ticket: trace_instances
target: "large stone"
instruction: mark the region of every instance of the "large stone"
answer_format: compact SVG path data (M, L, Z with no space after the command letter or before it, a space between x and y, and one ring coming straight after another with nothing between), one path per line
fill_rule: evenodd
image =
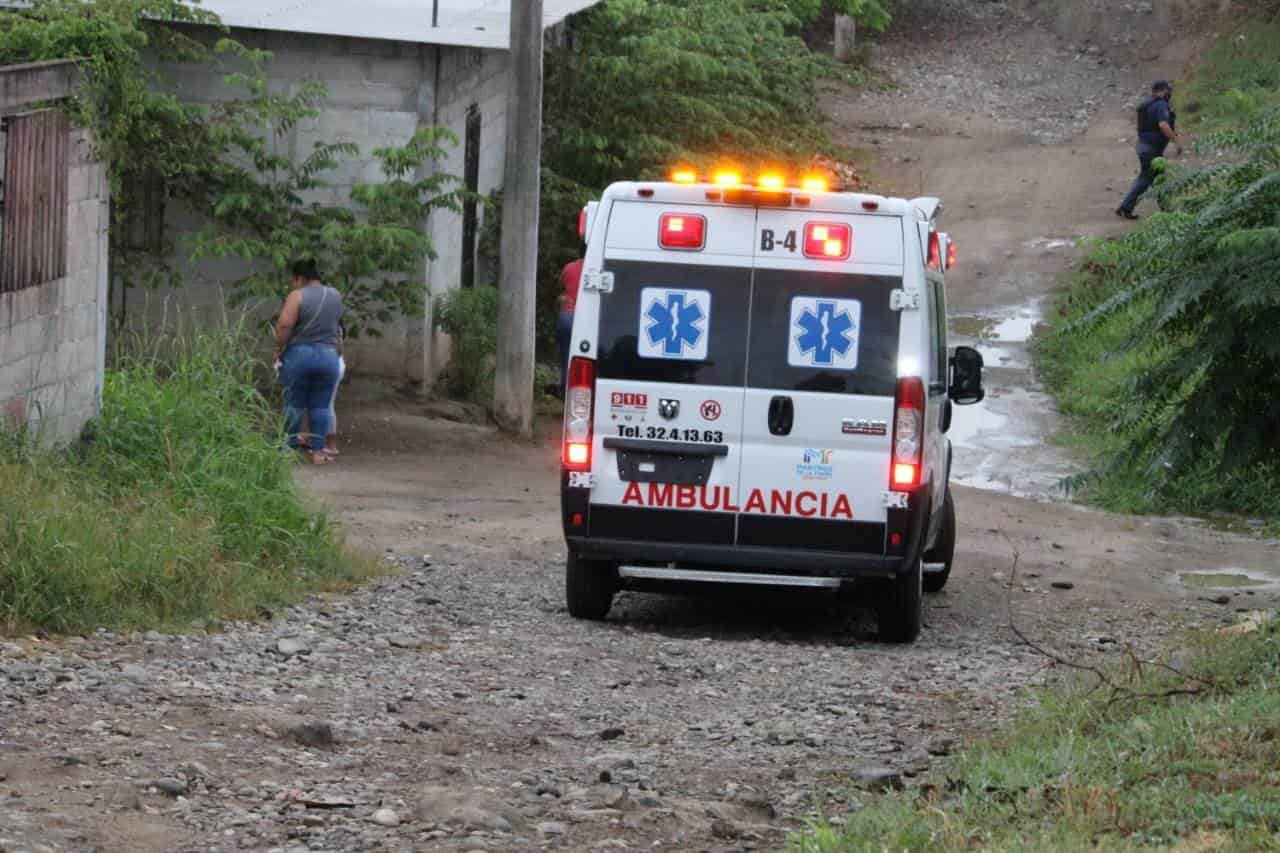
M858 769L853 774L853 779L860 787L874 791L885 791L899 789L903 787L901 775L898 771L885 767L871 766Z
M427 786L420 790L415 806L415 815L419 821L453 825L469 831L479 830L510 832L520 821L519 813L507 805L483 793L436 786Z

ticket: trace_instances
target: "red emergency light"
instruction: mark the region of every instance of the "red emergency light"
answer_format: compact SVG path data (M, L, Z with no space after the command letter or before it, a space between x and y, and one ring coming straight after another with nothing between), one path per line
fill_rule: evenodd
M683 213L663 213L660 218L659 243L663 248L670 249L697 251L704 247L706 234L706 219L703 215Z
M912 491L921 484L925 429L925 391L922 379L916 375L898 379L895 396L895 416L892 449L892 465L890 488L896 491Z
M847 260L851 255L852 230L850 225L842 223L812 222L805 224L804 235L804 255L809 258L825 260Z
M567 383L562 456L563 467L567 470L590 470L593 429L595 381L595 361L575 356L569 363Z

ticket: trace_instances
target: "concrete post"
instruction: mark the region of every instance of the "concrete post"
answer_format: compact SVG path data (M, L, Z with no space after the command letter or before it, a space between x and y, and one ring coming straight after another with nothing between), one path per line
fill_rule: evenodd
M511 0L509 86L502 226L500 294L494 404L494 416L501 428L527 437L532 435L536 289L540 182L543 57L543 0Z
M853 61L856 35L856 24L854 19L847 15L837 14L835 18L834 31L834 57L836 61L848 63Z

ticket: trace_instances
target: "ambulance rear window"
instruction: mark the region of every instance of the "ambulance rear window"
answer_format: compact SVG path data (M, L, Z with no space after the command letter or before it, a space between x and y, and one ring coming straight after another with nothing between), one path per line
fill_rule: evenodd
M746 268L610 260L605 267L614 274L613 290L601 296L598 374L601 378L701 385L742 386L746 370L746 334L752 270Z
M891 291L902 286L901 277L856 275L809 271L759 269L755 271L747 381L749 387L789 391L838 393L893 397L897 380L900 313L890 308Z

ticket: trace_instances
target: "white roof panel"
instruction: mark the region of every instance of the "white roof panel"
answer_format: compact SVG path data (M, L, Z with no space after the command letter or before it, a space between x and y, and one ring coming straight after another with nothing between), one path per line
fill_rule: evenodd
M218 15L224 24L234 27L475 47L506 49L509 45L510 0L318 0L203 0L198 6ZM544 27L555 25L569 15L596 4L600 0L544 0Z

